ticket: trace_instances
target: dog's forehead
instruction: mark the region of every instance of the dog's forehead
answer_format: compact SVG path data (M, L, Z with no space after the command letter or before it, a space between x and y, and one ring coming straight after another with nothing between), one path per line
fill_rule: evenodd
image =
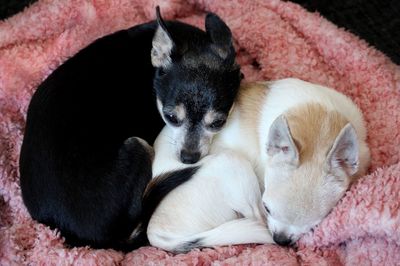
M197 79L210 82L222 80L225 78L230 77L234 69L236 69L226 64L222 61L209 55L205 55L203 56L198 56L190 57L187 59L183 58L174 68L175 72L181 76L179 77L185 78L190 81L194 78Z
M182 99L182 102L183 100L187 115L187 119L193 123L197 123L203 120L208 112L213 109L212 103L208 102L207 101L207 97L201 97L205 100L201 102L200 97L192 97L194 98L190 98Z
M188 53L183 56L182 61L181 61L184 66L189 68L196 69L200 67L201 66L205 66L215 71L216 70L220 70L224 67L223 62L219 57L211 53Z
M179 47L184 47L179 54L178 58L174 59L178 59L179 63L187 67L194 68L203 65L213 69L217 69L225 66L224 59L215 52L211 47L216 47L209 39L206 35L200 34L201 35L191 36L195 38L184 39Z
M213 110L224 114L228 113L233 103L241 79L235 79L236 76L232 77L232 73L221 67L221 69L212 69L203 65L196 67L191 67L180 65L174 65L168 70L168 74L164 80L164 89L165 93L160 93L164 105L175 106L182 105L185 109L187 117L195 122L203 119L207 112Z
M226 90L232 89L222 81L223 77L214 72L212 73L206 69L202 68L203 69L179 69L174 73L170 83L170 89L174 90L175 100L177 102L182 102L188 108L200 110L204 107L207 108L215 104L216 100L224 97L228 102ZM193 106L188 106L189 104Z

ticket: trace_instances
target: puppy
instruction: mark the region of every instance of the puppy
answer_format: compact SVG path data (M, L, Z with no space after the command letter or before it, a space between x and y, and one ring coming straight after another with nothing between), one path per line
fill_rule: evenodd
M354 180L366 172L370 161L369 149L366 143L366 129L362 113L349 98L332 89L296 79L285 79L275 81L245 85L241 89L234 109L227 124L213 142L212 153L228 148L242 154L253 163L261 185L264 189L262 198L268 215L268 224L275 242L281 245L291 245L303 234L319 223L333 208Z
M184 163L194 163L207 153L212 136L223 126L237 92L241 77L239 66L235 62L235 53L232 45L230 29L216 14L208 14L205 21L205 32L195 27L175 21L164 22L157 11L158 20L120 31L97 40L68 60L53 72L38 88L31 100L28 111L25 132L20 157L20 183L24 202L32 218L53 228L58 228L68 244L74 246L89 245L96 248L132 249L145 243L146 222L162 197L175 187L189 178L194 170L183 170L163 177L143 194L152 176L152 149L147 143L152 144L165 122L176 132L171 141L175 143L175 152Z
M255 243L274 243L266 225L266 214L262 203L260 190L257 178L250 163L241 154L224 149L217 154L209 155L196 164L197 169L189 180L169 193L162 201L153 214L148 225L147 234L151 245L176 253L185 252L197 247L210 247L224 245ZM174 132L166 126L155 142L155 159L153 165L153 171L155 175L179 169L186 169L184 165L170 156L174 147L168 140Z

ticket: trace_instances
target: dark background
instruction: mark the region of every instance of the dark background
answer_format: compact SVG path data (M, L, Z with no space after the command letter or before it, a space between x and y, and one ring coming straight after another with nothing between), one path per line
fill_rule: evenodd
M396 64L400 64L400 0L291 0L301 5L312 12L318 12L323 16L337 25L346 29L362 38L392 59ZM0 20L11 16L23 10L23 9L38 0L0 0Z
M301 5L312 12L316 11L329 20L338 26L346 29L362 38L392 59L396 64L400 64L400 0L291 0Z

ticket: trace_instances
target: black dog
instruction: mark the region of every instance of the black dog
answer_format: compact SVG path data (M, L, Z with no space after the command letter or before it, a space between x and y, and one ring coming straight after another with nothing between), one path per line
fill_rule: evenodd
M24 201L32 217L38 221L60 230L67 243L74 246L90 245L97 248L131 249L146 243L145 233L147 222L156 206L168 192L191 177L197 168L190 168L169 174L151 186L144 195L145 189L152 177L151 167L153 154L152 148L145 142L152 143L164 124L157 110L156 99L163 118L174 128L187 127L185 141L199 144L200 134L199 127L207 127L209 131L214 133L222 127L236 96L241 77L240 68L236 65L230 30L218 16L209 13L206 18L206 32L186 24L174 21L164 23L158 13L158 21L140 25L101 38L82 50L59 67L41 84L33 96L28 110L26 128L20 158L21 189ZM195 162L199 148L195 145L185 145L185 162ZM183 122L183 114L187 122Z

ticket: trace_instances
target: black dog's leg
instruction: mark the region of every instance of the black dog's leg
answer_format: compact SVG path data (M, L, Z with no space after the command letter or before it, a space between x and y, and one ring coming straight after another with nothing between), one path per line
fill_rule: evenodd
M150 181L152 177L152 162L154 155L154 150L145 140L135 137L131 137L126 140L120 149L116 165L116 174L120 176L125 176L126 180L125 184L120 184L121 188L121 194L124 190L126 203L124 213L115 225L115 231L122 237L113 245L115 249L124 249L124 244L129 238L132 232L140 222L142 207L142 198L147 185Z
M66 237L66 244L73 246L77 246L90 245L96 248L113 248L119 250L124 250L127 242L132 232L140 221L142 208L142 197L147 185L151 179L152 175L152 161L154 154L153 150L145 141L135 137L126 140L119 150L111 173L103 177L107 180L108 185L107 188L101 186L103 191L102 200L97 201L98 206L92 216L102 220L98 223L94 221L90 226L87 222L79 221L82 225L79 237L72 233L62 229L62 235ZM99 211L103 208L103 216Z
M130 193L132 197L129 201L129 217L135 220L141 212L142 197L147 185L150 181L152 177L152 163L154 156L154 149L144 140L137 137L131 137L126 140L123 147L121 148L119 158L119 168L126 170L126 175L130 177L131 190Z

